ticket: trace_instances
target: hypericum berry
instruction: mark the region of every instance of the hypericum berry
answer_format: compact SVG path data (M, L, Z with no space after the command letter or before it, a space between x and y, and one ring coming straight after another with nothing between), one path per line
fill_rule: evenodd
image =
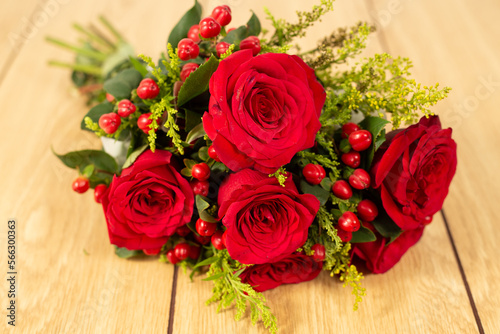
M210 168L206 163L202 162L203 163L195 164L192 168L191 173L194 178L200 181L207 181L210 176Z
M211 146L209 146L208 150L208 154L210 157L211 158L216 161L219 162L221 161L218 156L217 152L216 152L214 147L213 146L212 144Z
M358 204L357 209L358 214L359 218L363 221L370 222L374 220L378 215L378 209L376 205L371 200L365 199Z
M183 225L183 226L178 227L175 232L177 234L182 237L184 237L188 235L191 231L187 225Z
M199 54L199 46L192 39L188 38L184 38L179 42L177 47L178 49L178 55L181 60L186 61L188 60L197 58Z
M229 43L225 42L218 42L216 46L217 57L219 57L219 58L224 54L226 53L230 45Z
M176 257L174 249L172 249L167 252L166 256L170 263L174 264L174 265L179 262L179 259Z
M197 195L207 196L209 192L209 182L207 181L200 181L195 179L190 182L191 189L192 189L194 194Z
M121 119L119 115L115 113L108 113L100 116L99 120L99 124L100 128L104 130L107 134L112 134L116 132L119 127L121 123Z
M423 221L423 224L426 225L430 224L432 222L433 218L432 216L426 216Z
M324 246L320 244L316 244L312 246L311 249L312 250L314 251L313 258L316 262L322 262L325 260L326 254L326 250Z
M254 36L249 36L241 41L239 46L241 50L246 49L251 49L254 57L256 55L261 51L260 41L258 37Z
M187 34L187 37L196 43L200 42L201 38L200 40L199 33L200 29L198 24L194 24L196 25L191 26Z
M217 228L217 224L213 223L207 222L199 218L196 222L196 231L202 236L210 236L214 234Z
M161 247L157 248L149 249L143 249L144 254L149 256L153 256L158 255L161 250Z
M206 245L211 242L211 237L207 236L200 236L196 234L193 235L196 241L202 245Z
M180 243L175 246L174 251L175 256L181 261L187 259L189 254L189 250L190 248L189 244L185 243Z
M230 23L232 18L231 14L231 10L229 6L225 5L221 5L223 6L216 6L212 12L211 17L215 19L221 26L225 26L229 24Z
M353 232L358 231L361 225L360 222L358 218L353 212L347 211L342 214L338 221L339 228L343 230L349 232Z
M353 150L349 152L342 155L341 158L341 159L344 163L345 164L350 167L355 168L359 167L361 160L361 156L359 152Z
M350 134L348 139L351 146L355 151L363 151L369 148L372 142L372 135L369 131L365 130L357 130L359 131L355 131Z
M207 18L202 19L199 24L200 28L200 35L204 38L208 39L209 38L215 37L219 34L221 30L221 26L215 19L211 17L207 17Z
M94 190L94 199L96 203L102 203L102 199L106 190L107 190L107 186L104 184L100 184L96 186Z
M156 82L152 79L150 78L144 78L140 83L137 89L137 96L142 99L153 99L158 96L158 95L160 91L159 87Z
M221 230L217 230L213 235L212 234L211 241L213 245L216 249L221 250L225 249L226 247L223 242L222 237L223 233L225 233Z
M73 182L72 185L72 189L76 192L82 194L80 193L85 193L89 188L89 181L86 177L82 176L78 176Z
M350 122L348 122L342 126L342 132L341 137L345 139L348 138L351 133L356 131L360 130L360 128L357 124Z
M371 178L369 174L364 170L360 168L356 169L355 169L353 173L349 176L349 182L352 187L359 190L365 189L369 187L371 182Z
M199 65L195 63L188 63L183 66L181 71L180 74L180 80L184 82L189 76L189 75L197 69L199 68Z
M189 251L188 257L194 260L197 260L199 257L201 250L202 249L198 246L195 246L191 245Z
M137 123L138 127L146 134L148 134L150 130L150 127L149 127L152 122L152 118L151 120L150 117L152 114L153 113L145 113L147 114L143 114L138 118ZM160 124L160 120L158 119L157 118L157 123ZM157 130L156 128L155 131Z
M310 163L303 168L302 172L307 182L311 184L316 185L320 184L323 179L325 178L326 174L326 173L324 169L321 165L315 164Z
M339 236L342 241L343 242L347 242L351 241L352 237L352 232L345 231L342 229L338 229L337 231L337 235Z
M349 184L344 180L337 180L332 186L332 191L335 196L341 199L346 200L350 199L352 197L353 193L351 188Z
M232 27L232 28L227 29L226 33L228 33L236 29L237 28Z
M112 102L116 99L111 95L112 94L106 93L106 94L106 100L111 103Z
M136 107L131 101L127 99L122 99L118 104L118 110L117 112L119 116L123 117L127 117L134 113L136 111Z

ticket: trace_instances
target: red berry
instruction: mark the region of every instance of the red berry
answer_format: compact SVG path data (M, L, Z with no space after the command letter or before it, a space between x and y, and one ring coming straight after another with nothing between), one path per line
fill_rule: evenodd
M111 103L112 102L115 100L113 96L111 94L107 93L106 94L106 100Z
M188 235L191 231L187 225L183 225L183 226L178 227L175 232L177 234L182 237L184 237Z
M357 209L359 217L362 221L370 222L374 220L378 215L378 209L376 205L371 200L365 199L358 204Z
M369 174L365 170L358 168L359 169L355 169L353 173L349 176L349 182L352 187L359 190L365 189L369 187L371 182L371 179Z
M200 29L198 24L194 24L196 25L192 25L187 34L187 37L196 43L200 42L199 31Z
M216 249L221 250L225 249L226 247L223 242L222 238L223 232L222 230L218 230L212 235L211 240L211 241L213 245Z
M144 254L149 256L153 256L158 255L161 250L161 247L157 248L149 249L143 249Z
M221 58L220 57L225 53L226 53L230 45L229 43L225 42L220 42L216 44L217 57Z
M157 84L153 79L149 78L144 78L140 83L137 89L137 94L139 98L144 99L153 99L158 96L160 90Z
M108 134L112 134L116 132L119 127L121 123L121 119L119 115L115 113L108 113L100 116L99 121L99 126Z
M426 216L423 221L423 224L426 225L430 224L432 222L433 218L432 216Z
M107 189L107 186L104 184L100 184L96 186L94 190L94 199L96 203L102 203L102 199Z
M210 157L211 158L216 161L219 162L221 161L218 156L217 152L216 152L214 147L213 146L212 144L208 149L208 154Z
M225 5L221 5L223 6L219 6L215 7L211 15L221 26L225 26L229 24L230 23L232 18L231 14L231 10L229 6Z
M214 234L217 228L217 224L213 223L207 222L199 218L196 222L196 231L202 236L210 236Z
M188 38L183 38L178 44L178 55L181 60L186 61L188 60L197 58L199 54L199 47L193 40Z
M211 241L211 237L207 236L200 236L196 234L194 234L194 237L197 242L203 245L207 245Z
M349 232L353 232L358 231L361 225L360 222L358 218L353 212L347 211L342 214L338 221L339 228L343 230Z
M207 181L210 176L210 168L206 163L202 162L203 163L195 164L192 168L191 173L194 178L200 181Z
M72 185L72 189L76 192L82 194L80 193L85 193L89 188L89 181L86 177L82 176L78 176L73 182Z
M199 69L199 65L195 63L188 63L183 66L181 71L180 74L181 81L183 81L183 82L188 78L190 74L196 70L198 67Z
M239 46L241 50L246 49L251 49L254 56L258 54L261 50L260 41L258 37L254 36L249 36L241 41Z
M320 184L323 179L325 178L326 174L325 170L324 169L321 165L315 164L310 163L304 167L302 172L307 182L311 184L316 185Z
M346 153L341 156L341 159L344 163L345 164L350 167L355 168L359 167L360 163L361 157L360 153L356 151L351 151L347 153Z
M208 39L209 38L215 37L219 34L221 30L221 26L215 19L211 17L207 17L207 18L202 19L199 24L200 28L200 35L204 38Z
M350 144L352 148L356 151L363 151L369 148L372 142L372 135L369 131L365 130L359 130L351 133L348 138Z
M228 33L236 29L237 28L231 27L233 28L229 28L226 32Z
M185 243L180 243L175 246L174 251L175 256L181 261L187 259L189 254L189 250L190 248L189 244Z
M325 260L326 254L326 250L324 246L320 244L316 244L312 246L311 249L312 250L314 251L313 258L316 262L321 262Z
M168 251L166 255L169 262L175 265L175 264L179 262L179 259L176 257L174 249L172 249Z
M360 128L357 124L350 122L345 124L342 127L342 132L341 137L345 139L348 138L351 133L356 131L360 130Z
M136 107L131 101L127 99L122 99L118 104L118 110L117 112L119 116L123 117L127 117L132 114L136 111Z
M337 231L337 235L339 236L342 241L343 242L347 242L351 241L352 237L352 232L345 231L342 229L338 229Z
M197 260L199 257L201 250L202 249L198 246L192 246L191 244L189 251L188 257L194 260Z
M150 127L149 127L152 122L152 118L151 120L150 117L152 113L145 113L147 114L143 114L138 118L137 123L138 127L145 133L148 134L150 130ZM158 118L157 123L160 124L160 120ZM156 128L155 131L157 130Z
M347 200L351 198L353 194L352 190L348 183L344 180L337 180L332 186L332 190L334 195L339 198L345 200Z
M190 182L191 189L192 189L194 194L197 195L207 196L209 192L209 182L207 181L200 181L195 179Z

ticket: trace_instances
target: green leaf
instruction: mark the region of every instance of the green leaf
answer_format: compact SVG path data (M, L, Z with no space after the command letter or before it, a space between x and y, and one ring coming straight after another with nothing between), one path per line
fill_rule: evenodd
M224 272L220 273L219 273L203 279L203 281L210 281L218 279L226 275L226 273Z
M131 153L126 160L122 168L123 169L124 169L132 165L139 156L147 149L149 145L146 144L138 148Z
M202 220L212 223L216 223L217 221L214 217L207 212L207 211L211 206L209 199L205 197L200 195L196 195L196 205L198 212L199 215Z
M117 247L115 244L115 254L121 258L129 258L137 256L143 254L142 251L138 250L128 250L127 248L123 247Z
M82 120L81 124L81 128L82 130L86 130L92 132L91 130L87 128L84 121L85 117L90 117L90 118L93 122L98 123L100 117L104 114L111 113L113 110L113 105L107 101L105 102L97 105L90 109L87 114L86 114Z
M100 150L83 150L81 151L77 151L66 153L68 154L60 155L54 152L55 155L67 166L75 169L84 170L88 165L93 164L97 170L105 171L111 173L115 174L119 172L119 169L115 159L105 152Z
M241 41L246 38L250 36L258 36L261 31L261 25L259 20L257 16L253 12L251 17L245 26L241 26L238 28L228 33L222 41L226 42L230 44L234 44L238 46Z
M82 174L88 178L90 178L94 172L95 166L92 164L90 164L85 167L82 173Z
M385 140L385 131L383 131L386 125L391 122L379 117L367 116L363 121L359 123L362 128L369 131L373 135L373 140L371 145L364 153L365 157L363 165L364 170L369 170L376 150Z
M116 68L123 63L129 59L129 57L134 55L134 51L131 45L124 43L119 43L118 47L114 53L106 57L106 59L102 65L102 73L105 78Z
M202 115L196 112L189 110L185 109L185 130L186 132L190 132L191 130L202 122Z
M379 214L375 220L370 223L375 227L375 228L382 236L386 238L390 238L390 241L386 245L386 246L391 243L399 237L403 231L401 229L387 214L384 210L380 210L379 206Z
M198 154L199 158L203 161L207 161L209 158L208 151L208 147L206 146L204 146L199 149Z
M212 55L208 61L200 66L197 70L191 73L182 86L179 92L177 100L177 106L182 106L183 105L195 97L203 93L208 90L210 78L211 78L213 73L216 71L219 64L219 60Z
M206 134L205 129L204 131L203 123L201 123L196 126L187 134L185 142L190 143L196 140L205 136Z
M320 184L323 189L329 192L331 191L333 183L330 178L326 177L321 181L321 183Z
M329 198L330 194L330 192L324 189L319 185L312 185L307 182L308 181L302 180L300 182L300 188L303 193L307 194L311 194L315 196L320 202L321 206L325 205L327 202Z
M137 88L143 77L140 72L134 69L129 68L122 71L112 78L105 81L104 86L104 90L113 96L118 100L129 98L133 89Z
M217 259L216 257L210 257L196 264L193 268L193 270L200 267L212 264L213 263L218 260Z
M183 159L183 162L185 166L189 169L192 169L194 165L198 164L197 163L195 160L189 159Z
M130 56L129 59L135 69L144 77L149 73L149 72L142 62L137 59L137 58Z
M172 30L168 38L168 43L170 43L175 50L178 44L181 39L186 38L188 32L191 26L199 23L201 19L202 8L200 4L195 0L194 6L184 14L184 15Z
M352 233L352 238L350 242L353 243L358 243L371 242L376 240L376 236L375 235L372 231L367 228L363 226L362 225L358 231Z

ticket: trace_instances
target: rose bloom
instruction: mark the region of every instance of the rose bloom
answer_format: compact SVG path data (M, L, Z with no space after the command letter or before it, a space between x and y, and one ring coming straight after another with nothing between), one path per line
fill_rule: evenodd
M403 230L419 228L427 217L430 217L440 210L447 195L449 186L455 173L457 161L456 150L456 144L451 137L452 128L442 129L438 116L432 116L428 118L424 117L416 124L404 129L391 132L387 135L387 139L377 151L372 165L373 187L380 189L383 206L393 221Z
M148 150L139 156L132 166L124 169L120 176L114 176L108 192L103 198L102 203L106 219L111 243L119 247L125 247L130 250L159 248L167 242L169 236L173 235L177 228L189 222L192 215L194 200L194 196L187 180L183 178L176 168L171 164L172 155L169 151L158 150L154 153Z
M307 239L309 227L313 221L320 205L319 201L314 195L306 194L299 194L290 174L289 173L284 187L279 184L276 178L250 169L246 169L229 176L223 183L219 191L219 215L222 219L223 224L227 227L226 246L232 258L244 264L259 264L277 261L287 257L304 244Z
M295 153L314 146L315 136L321 126L319 118L326 96L324 89L316 79L314 71L297 56L269 53L253 57L251 50L242 50L235 53L222 61L210 81L210 93L209 112L203 115L203 125L207 134L213 142L213 146L221 161L233 171L238 171L245 168L251 168L267 173L273 173L280 167L290 162Z
M257 292L261 292L278 287L283 284L290 284L299 283L312 280L318 276L322 269L322 262L316 262L312 257L299 253L294 253L278 262L256 265L249 267L240 275L242 282L250 284Z

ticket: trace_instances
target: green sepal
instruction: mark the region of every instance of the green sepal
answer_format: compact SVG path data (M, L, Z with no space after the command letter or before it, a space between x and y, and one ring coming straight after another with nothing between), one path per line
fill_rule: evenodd
M202 7L196 0L194 6L186 12L180 20L171 31L171 32L168 38L168 41L175 49L181 39L186 38L188 32L192 25L199 24L201 19Z

